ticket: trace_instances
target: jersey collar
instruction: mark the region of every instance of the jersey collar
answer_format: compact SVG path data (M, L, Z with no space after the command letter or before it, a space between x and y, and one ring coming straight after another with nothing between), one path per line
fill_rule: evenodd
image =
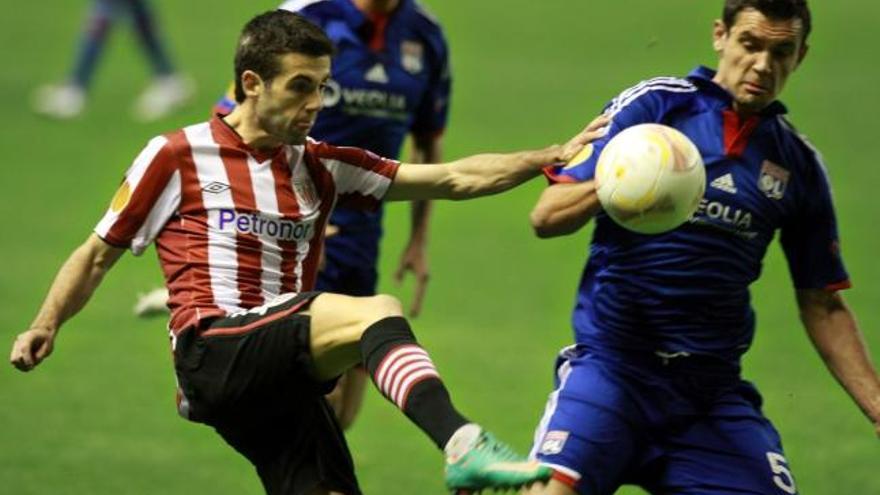
M716 97L724 102L726 107L731 106L733 102L732 97L728 91L713 81L717 71L704 66L697 66L686 78L706 92ZM761 115L770 116L785 114L789 111L782 102L775 100L761 111Z
M219 144L240 150L250 155L259 162L263 162L272 159L276 156L283 150L284 146L279 146L276 148L268 150L259 150L251 147L244 142L242 138L223 118L221 114L215 114L210 121L210 128L215 139Z
M355 31L370 20L368 16L357 8L351 0L336 0L343 8L345 21L349 28ZM386 28L386 32L391 30L393 26L403 22L415 13L415 6L413 0L401 0L399 4L395 10L389 14L388 25Z

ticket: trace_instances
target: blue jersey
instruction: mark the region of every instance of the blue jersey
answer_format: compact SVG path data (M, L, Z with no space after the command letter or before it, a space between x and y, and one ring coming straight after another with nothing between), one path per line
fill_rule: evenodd
M686 78L655 78L630 88L611 101L604 111L612 117L608 135L592 144L594 152L582 162L546 171L554 183L592 180L597 159L606 142L626 127L649 122L666 124L683 132L696 144L703 157L707 175L707 190L696 214L681 227L660 235L642 235L625 230L603 213L598 214L587 263L581 279L573 319L576 341L596 349L680 352L715 356L736 363L752 342L755 323L748 286L759 277L765 252L778 229L794 286L799 289L825 288L833 290L849 287L849 280L840 256L836 223L826 171L817 152L785 119L786 108L775 101L760 114L743 120L731 110L731 94L713 82L714 72L700 66Z
M446 124L450 86L447 47L440 25L413 0L402 0L396 10L386 18L370 19L349 0L293 0L282 4L280 8L298 12L321 27L337 47L323 108L310 135L316 139L338 145L359 147L389 158L398 158L406 134L436 134L442 132ZM381 210L373 212L352 209L336 208L329 222L341 228L340 236L327 244L327 248L346 260L348 265L374 265L378 254L378 242L381 235Z

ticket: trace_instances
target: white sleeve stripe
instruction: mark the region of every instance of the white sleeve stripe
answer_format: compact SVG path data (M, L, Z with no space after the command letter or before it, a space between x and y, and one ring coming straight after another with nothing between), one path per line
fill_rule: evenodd
M698 90L694 87L686 88L671 86L646 86L639 91L630 95L628 98L620 101L608 109L606 115L613 119L617 114L628 106L637 99L647 93L655 91L666 91L676 93L690 93Z
M140 152L126 172L123 180L128 184L129 190L133 196L139 184L149 167L166 144L168 140L163 136L159 136L150 140L143 150ZM110 206L97 225L94 230L100 237L105 238L116 223L123 210L116 212Z
M673 77L659 77L643 81L623 91L614 99L615 101L627 98L631 94L638 91L647 86L656 85L687 87L693 87L693 84L689 80Z
M278 10L286 10L292 12L297 12L312 4L319 2L323 0L287 0L281 4L278 8Z
M136 190L139 183L149 167L153 162L155 158L169 140L163 136L157 136L151 140L143 150L136 158L126 174L126 180L128 181L132 191Z
M366 196L371 196L377 199L381 199L384 195L391 183L391 179L374 171L366 169L337 160L321 158L321 161L334 178L338 195L354 192L358 192Z
M132 240L131 250L136 255L140 255L156 237L170 218L179 208L181 197L181 181L180 172L176 170L171 176L164 189L153 205L143 224Z

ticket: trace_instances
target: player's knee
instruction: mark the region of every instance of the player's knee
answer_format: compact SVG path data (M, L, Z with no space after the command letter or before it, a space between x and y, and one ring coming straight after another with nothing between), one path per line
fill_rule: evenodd
M347 326L345 338L346 342L356 342L360 340L364 332L376 323L391 317L398 317L403 315L403 310L402 305L399 300L392 296L383 294L373 296L356 298L356 303L349 306L347 310L354 319L355 324Z
M402 305L398 299L393 296L382 294L378 295L362 298L359 308L360 317L363 327L366 328L377 322L386 318L403 315L403 310Z

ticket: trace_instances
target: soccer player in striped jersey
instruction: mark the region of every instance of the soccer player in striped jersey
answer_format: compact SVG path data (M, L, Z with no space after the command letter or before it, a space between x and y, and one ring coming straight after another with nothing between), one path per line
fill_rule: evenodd
M155 241L170 297L171 315L169 327L178 387L178 410L183 417L213 426L224 439L254 464L268 494L360 493L346 442L323 396L339 375L356 363L363 362L376 387L446 452L446 484L451 490L514 487L549 476L549 469L521 458L456 410L429 354L419 346L397 300L389 296L356 297L313 291L325 226L336 203L372 209L382 200L461 199L502 192L540 174L543 166L573 157L606 123L599 119L564 145L517 153L476 155L445 164L423 165L401 164L357 148L336 147L307 138L322 103L322 88L329 77L333 45L320 29L295 13L279 10L257 16L244 27L235 56L237 108L229 114L152 139L134 161L96 230L62 267L30 329L18 336L10 354L12 365L29 372L51 353L60 325L79 311L126 248L139 255Z
M448 113L451 81L447 44L440 25L414 0L288 0L278 8L297 12L324 29L337 49L322 109L309 136L332 144L362 148L384 157L398 159L406 135L412 136L410 161L414 163L433 163L441 161L442 139ZM382 229L382 207L372 211L341 205L334 209L329 222L335 229L335 235L325 237L324 253L325 261L317 276L317 290L357 296L376 295L378 275L377 267ZM426 250L430 207L430 201L414 201L411 206L410 236L394 276L399 283L406 272L412 272L415 279L414 295L408 314L413 317L419 314L429 278ZM343 429L351 425L360 407L366 381L361 368L357 367L345 374L329 398ZM167 293L161 289L140 296L135 311L142 316L166 312ZM237 106L233 89L215 106L218 112L227 113Z
M543 192L530 217L539 238L574 233L594 217L596 224L573 315L575 344L562 352L557 362L558 381L535 435L533 455L554 470L553 481L528 493L560 495L609 495L625 483L637 484L655 494L795 494L798 490L775 428L762 413L760 393L740 376L740 359L752 342L756 318L749 302L749 285L759 277L764 255L777 230L789 267L802 322L824 362L880 434L880 382L855 320L840 291L851 286L842 262L827 172L815 148L792 128L777 97L806 54L812 16L804 0L725 0L722 18L714 23L714 48L719 56L717 71L700 66L685 78L653 78L623 92L604 109L612 120L607 134L570 165L547 170L552 185ZM661 235L641 235L623 229L600 210L593 179L597 158L605 144L622 129L646 122L667 124L684 132L697 145L705 162L708 184L703 202L689 223Z

